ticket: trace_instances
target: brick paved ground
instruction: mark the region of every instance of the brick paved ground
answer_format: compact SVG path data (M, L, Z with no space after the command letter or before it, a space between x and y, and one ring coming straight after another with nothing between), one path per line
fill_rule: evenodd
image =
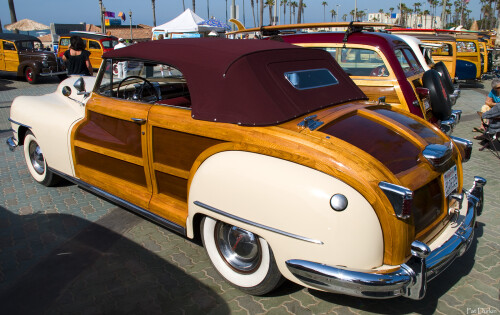
M10 129L6 121L11 100L17 95L34 95L55 91L56 80L33 86L0 76L0 186L0 314L158 314L162 313L183 314L330 314L393 313L448 314L499 314L500 261L500 203L498 199L500 188L500 161L487 151L478 152L476 147L471 160L463 166L466 186L470 187L474 174L487 178L485 207L476 230L476 238L468 253L430 284L426 297L421 302L400 298L389 300L368 300L310 290L287 282L277 291L266 297L252 297L232 288L219 278L211 266L202 246L159 227L88 193L74 185L64 184L54 188L46 188L34 182L27 171L21 150L11 153L3 144L8 134L2 131ZM464 90L455 108L464 110L463 120L454 135L472 139L472 127L479 125L476 112L484 100L486 88L471 87Z

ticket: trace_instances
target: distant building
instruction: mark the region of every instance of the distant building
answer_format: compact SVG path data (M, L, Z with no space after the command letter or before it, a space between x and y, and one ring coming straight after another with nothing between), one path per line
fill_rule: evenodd
M147 41L151 39L152 35L152 27L147 25L141 24L136 25L132 25L132 40L138 42ZM106 34L115 36L119 38L123 38L126 40L130 40L131 33L130 30L131 30L129 25L122 25L118 26L106 26ZM92 32L96 32L101 33L101 27L92 24L88 24L86 31Z
M441 16L422 15L412 14L407 14L405 24L406 25L401 25L400 14L398 13L388 13L368 13L368 22L376 22L392 24L396 24L400 25L404 27L413 28L435 28L440 29L443 27L441 21ZM434 24L431 22L434 18Z

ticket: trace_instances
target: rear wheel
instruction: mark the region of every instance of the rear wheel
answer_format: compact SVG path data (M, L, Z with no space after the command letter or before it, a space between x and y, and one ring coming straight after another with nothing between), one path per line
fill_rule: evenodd
M31 66L27 66L24 72L24 74L25 78L28 83L32 84L36 83L38 79L36 74L34 70Z
M203 243L211 262L219 274L228 282L233 286L248 294L257 295L263 295L275 289L282 283L284 279L279 271L275 261L274 256L267 242L261 237L241 228L215 220L209 217L204 217L201 224L201 231Z
M41 148L32 132L28 131L25 137L24 144L24 154L28 169L32 177L39 183L45 186L51 186L57 183L61 179L56 175L48 168Z

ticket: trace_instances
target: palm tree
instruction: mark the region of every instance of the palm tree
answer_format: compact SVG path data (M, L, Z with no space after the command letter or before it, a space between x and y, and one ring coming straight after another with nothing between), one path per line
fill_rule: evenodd
M321 5L324 7L324 22L326 22L326 6L329 4L325 1L323 1Z
M418 14L421 4L420 2L416 2L412 5L414 6L414 11L417 15L418 18ZM415 19L415 28L418 23L417 19ZM447 0L443 0L445 1Z
M394 10L394 7L390 7L389 9L391 18L392 20L392 14Z
M299 0L298 7L299 8L298 11L297 23L301 23L302 19L302 14L304 7L303 0Z
M331 11L330 9L331 16L331 20L333 23L333 20L337 15L336 11L333 9Z
M153 18L153 24L156 28L156 22L155 7L155 0L151 0L152 2ZM194 3L194 0L193 1Z
M290 5L291 5L293 16L293 20L295 20L295 13L297 6L298 8L298 3L296 1L292 1Z
M301 17L299 21L299 23L303 23L305 18L305 8L308 6L304 3L302 3L302 6L299 6L299 12L301 13Z
M252 8L253 24L255 28L256 26L255 10L254 4L254 0L250 0L250 3Z
M347 20L347 16L349 16L347 14L343 14L342 19L344 22Z
M269 8L269 17L270 25L273 25L273 18L272 14L273 6L275 5L274 0L266 0L265 2L265 6Z
M425 10L424 9L423 14L425 17L424 29L425 28L427 28L427 19L428 21L427 17L430 15L430 11L429 10Z
M264 4L263 0L260 0L259 6L260 5L259 22L259 26L262 27L263 25L264 6Z
M13 23L17 22L17 19L14 4L14 0L8 0L8 2L10 13L11 19L11 23ZM16 34L20 32L17 30L12 31Z
M281 0L281 4L283 5L283 24L286 24L286 7L289 1L290 0Z

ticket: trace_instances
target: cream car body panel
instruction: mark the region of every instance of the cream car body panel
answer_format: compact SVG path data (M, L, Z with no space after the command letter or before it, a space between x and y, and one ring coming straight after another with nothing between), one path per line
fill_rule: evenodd
M333 266L348 266L353 269L368 270L383 265L383 238L380 223L371 205L353 188L333 177L312 169L287 161L259 154L239 151L226 151L212 156L203 162L193 178L189 195L189 213L187 226L188 236L193 237L193 219L196 214L200 213L243 228L259 235L267 241L273 250L280 271L288 278L294 278L284 263L290 259L312 259L317 262ZM310 239L311 241L301 240L236 220L195 205L195 202L200 202L240 218L275 229ZM334 211L330 205L330 198L336 194L342 194L347 197L348 205L344 211Z
M13 129L18 140L20 135L19 129L26 127L21 127L18 123L28 126L37 139L43 151L46 160L49 167L63 173L75 177L70 144L71 129L73 125L84 117L85 113L85 108L84 103L86 100L83 95L77 95L77 90L72 86L79 76L72 76L61 82L55 92L41 96L21 96L16 98L13 102L10 115L12 129ZM84 77L87 87L93 87L95 81L95 77ZM71 87L71 96L67 97L62 94L62 89L66 86Z
M427 64L423 55L420 49L420 45L422 45L422 44L421 40L420 40L415 37L407 35L401 35L395 34L399 37L404 41L410 46L422 67L423 67L424 71L427 71L431 69L429 65Z

